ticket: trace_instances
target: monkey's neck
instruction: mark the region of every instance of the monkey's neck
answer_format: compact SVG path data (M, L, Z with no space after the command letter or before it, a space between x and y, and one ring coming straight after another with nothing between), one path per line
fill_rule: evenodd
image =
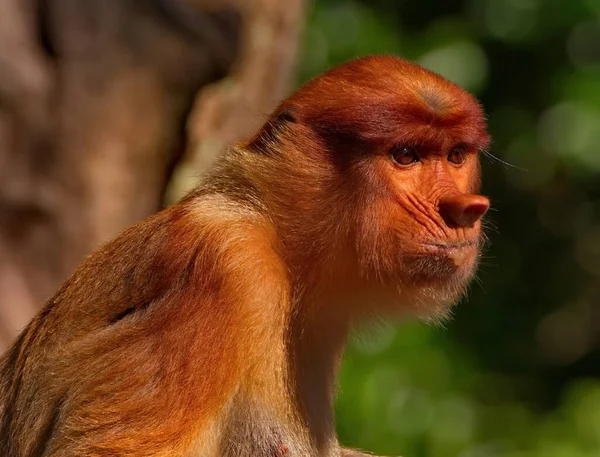
M313 443L320 455L330 455L333 447L337 446L333 409L333 400L337 383L337 377L349 326L348 322L340 321L339 315L334 315L332 303L298 303L299 307L310 306L310 311L306 313L299 312L291 316L288 329L287 344L290 380L293 395L299 415L310 433Z
M298 240L280 238L273 240L273 253L285 267L286 275L277 279L286 284L272 284L273 289L287 289L284 320L274 319L261 320L266 326L261 333L268 336L269 346L265 348L252 375L254 396L275 395L283 400L278 404L288 403L291 396L293 404L285 404L283 409L291 409L303 432L309 435L310 446L316 448L316 455L336 455L337 443L334 424L333 403L338 371L349 327L349 316L345 316L345 311L317 291L330 290L328 281L332 280L325 272L330 271L317 252L299 248ZM222 194L231 200L262 214L265 209L279 208L279 204L252 173L247 173L238 165L249 159L243 150L233 150L217 166L232 172L218 173L208 179L205 191ZM262 219L275 226L268 230L277 238L286 233L285 228L291 224L291 232L296 231L288 219L275 221L273 217L267 217L268 211ZM309 297L303 294L303 290L313 290L313 295ZM283 392L276 392L278 383L282 384ZM235 168L229 164L234 158L236 163ZM279 314L283 311L274 309L272 314ZM264 264L270 264L273 259L267 259ZM222 180L219 176L227 176L228 180ZM266 234L265 239L272 237Z

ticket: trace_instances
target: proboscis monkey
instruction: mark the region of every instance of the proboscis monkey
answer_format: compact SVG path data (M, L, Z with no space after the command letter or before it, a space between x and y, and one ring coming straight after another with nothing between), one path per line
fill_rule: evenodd
M337 370L348 330L356 321L379 311L387 313L411 311L427 318L440 318L464 291L476 266L481 241L480 220L490 202L478 193L480 178L478 151L487 148L489 139L482 109L475 99L454 84L412 63L393 57L370 57L354 60L310 81L284 101L255 136L228 149L197 189L177 204L136 225L87 258L19 337L0 363L0 440L3 457L344 457L363 454L341 448L335 435L332 405Z

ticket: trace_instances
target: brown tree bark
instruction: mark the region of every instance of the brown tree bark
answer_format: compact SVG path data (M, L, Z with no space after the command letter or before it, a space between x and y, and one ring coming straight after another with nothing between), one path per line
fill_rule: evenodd
M188 123L189 142L186 154L178 165L167 196L168 201L175 201L194 186L201 171L227 146L246 137L253 132L265 121L267 116L286 95L292 82L308 0L248 0L243 13L245 17L240 56L228 77L202 90L197 97L194 109Z
M27 322L40 305L53 293L84 255L126 227L159 209L174 166L184 149L185 123L198 89L226 74L237 50L241 12L234 2L189 0L0 0L0 351Z

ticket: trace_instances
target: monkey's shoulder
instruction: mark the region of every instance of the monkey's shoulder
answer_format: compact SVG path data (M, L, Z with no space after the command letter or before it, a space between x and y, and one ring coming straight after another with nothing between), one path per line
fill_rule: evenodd
M38 316L38 320L48 320L67 325L75 332L79 329L84 332L116 324L124 320L141 319L147 312L157 310L166 321L171 313L181 313L176 308L189 307L189 313L200 312L205 307L223 307L233 301L250 300L252 294L265 295L270 278L281 274L284 270L273 249L268 229L258 215L223 198L209 196L172 206L126 230L122 234L88 257L65 283ZM255 279L262 284L261 292L255 291Z

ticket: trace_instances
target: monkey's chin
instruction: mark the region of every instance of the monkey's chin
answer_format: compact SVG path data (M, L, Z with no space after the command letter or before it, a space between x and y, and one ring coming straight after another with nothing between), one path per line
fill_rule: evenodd
M408 276L413 284L441 285L445 283L470 279L474 272L478 255L478 246L474 243L467 243L463 244L423 244L413 252L404 253L401 257L402 269Z
M403 281L400 290L403 300L413 312L422 318L429 320L443 320L450 315L452 306L456 303L465 295L468 285L473 277L477 265L478 253L478 248L477 244L452 245L424 245L419 251L401 257L402 269L407 275L408 280Z

